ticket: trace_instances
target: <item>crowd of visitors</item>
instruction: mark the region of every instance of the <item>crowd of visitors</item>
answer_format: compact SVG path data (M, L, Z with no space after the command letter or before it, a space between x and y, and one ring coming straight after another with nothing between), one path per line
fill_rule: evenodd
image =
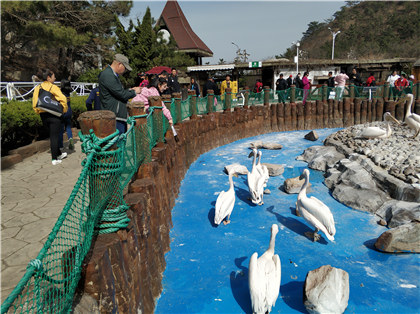
M130 100L144 102L146 113L149 109L148 97L182 92L177 69L172 67L170 74L168 67L158 67L167 69L151 75L144 72L138 73L135 86L128 88L124 88L119 77L127 71L132 71L127 57L121 54L116 54L111 64L106 67L98 76L99 86L92 89L86 101L86 107L87 111L96 110L110 110L116 114L116 128L121 133L126 132L128 115L126 103ZM69 142L69 150L74 150L74 142L71 127L72 112L70 98L72 90L70 81L63 79L61 83L61 88L54 84L56 78L54 72L50 70L45 70L37 76L44 81L35 88L33 96L33 110L40 115L43 125L49 131L52 163L54 165L60 164L67 156L67 152L62 152L63 146L63 136L66 131ZM359 87L374 89L378 84L372 71L364 83L357 68L353 68L349 75L343 70L334 77L333 72L329 72L326 82L328 89L328 99L342 100L344 94L346 83ZM296 97L302 97L304 106L312 89L312 82L309 78L309 72L305 71L301 79L301 73L297 73L294 79L290 73L287 78L281 72L275 83L275 89L279 102L285 103L289 95L289 90L293 84L296 88ZM236 98L237 88L237 81L232 81L230 75L226 75L225 80L221 82L220 88L212 76L204 83L201 89L195 78L191 78L188 90L193 91L197 97L206 97L211 89L215 96L224 95L227 87L236 92L231 94ZM415 79L413 75L408 76L402 71L399 76L395 69L385 81L389 83L391 96L399 97L404 93L412 92ZM46 94L54 101L60 105L61 110L59 114L50 111L42 106L42 101ZM252 91L256 93L256 97L261 96L263 89L263 83L261 79L257 79ZM173 123L171 114L162 101L163 113L172 127Z

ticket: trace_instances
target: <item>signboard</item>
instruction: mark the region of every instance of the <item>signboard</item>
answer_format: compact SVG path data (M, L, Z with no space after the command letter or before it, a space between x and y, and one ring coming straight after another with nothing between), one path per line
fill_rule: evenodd
M252 61L254 62L249 62L249 68L258 68L262 67L262 62L260 61Z

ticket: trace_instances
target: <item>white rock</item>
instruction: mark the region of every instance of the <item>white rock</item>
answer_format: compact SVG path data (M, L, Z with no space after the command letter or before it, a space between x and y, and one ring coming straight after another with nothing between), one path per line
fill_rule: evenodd
M349 292L349 276L347 272L341 269L332 267L329 265L324 265L319 268L309 272L308 273L305 280L304 291L304 304L309 313L343 313L348 306Z

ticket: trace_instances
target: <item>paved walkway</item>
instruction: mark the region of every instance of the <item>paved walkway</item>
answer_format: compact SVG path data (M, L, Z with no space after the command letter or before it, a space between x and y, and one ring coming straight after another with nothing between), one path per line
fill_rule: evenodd
M25 273L26 267L30 260L36 258L58 218L81 172L81 162L85 156L81 151L81 144L79 140L75 145L75 151L70 153L67 149L62 150L68 152L68 156L60 165L52 166L50 151L37 154L26 159L10 168L1 171L1 303L4 301Z

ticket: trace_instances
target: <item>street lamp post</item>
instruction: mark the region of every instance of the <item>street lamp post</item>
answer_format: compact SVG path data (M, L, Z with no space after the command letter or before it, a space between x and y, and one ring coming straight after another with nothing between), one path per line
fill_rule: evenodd
M237 47L236 56L236 60L240 61L241 50L238 45L233 42L230 42Z
M330 30L333 37L332 48L332 60L334 60L334 53L335 41L335 37L341 32L339 31L335 32L331 30L330 26L328 29Z
M296 64L296 73L300 73L298 71L298 64L299 52L300 42L294 42L292 43L296 45L297 52L295 58L295 60L294 60Z

